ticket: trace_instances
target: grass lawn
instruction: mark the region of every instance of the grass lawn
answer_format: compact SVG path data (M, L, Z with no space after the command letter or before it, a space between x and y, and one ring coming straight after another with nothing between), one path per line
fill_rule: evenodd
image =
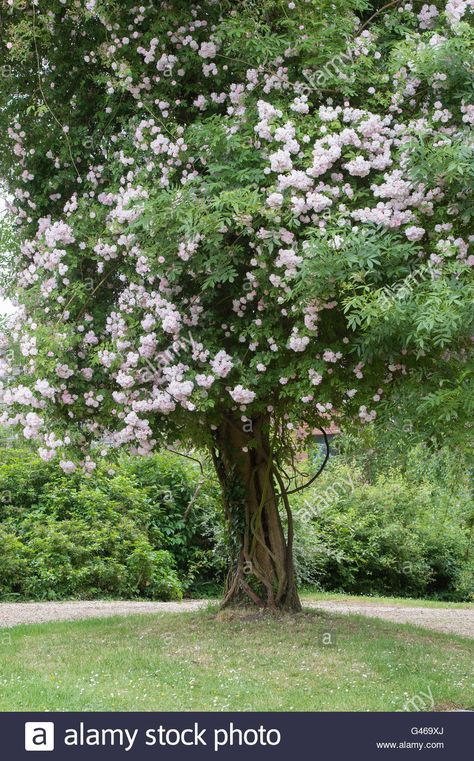
M399 625L360 616L337 616L310 610L295 617L247 614L221 614L212 609L193 613L164 613L100 620L22 626L0 631L0 710L5 711L109 711L187 711L191 710L322 711L402 711L407 699L425 694L426 709L474 708L473 672L474 643L464 638L427 631L408 625Z
M406 598L352 595L343 593L325 592L315 591L307 588L299 591L302 601L337 601L342 603L361 602L369 604L380 604L434 608L473 609L473 603L467 602L450 602L412 598Z

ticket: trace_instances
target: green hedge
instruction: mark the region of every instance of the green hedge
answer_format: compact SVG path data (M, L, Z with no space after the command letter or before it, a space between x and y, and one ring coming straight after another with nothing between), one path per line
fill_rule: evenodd
M359 594L423 597L451 600L473 600L474 543L473 536L474 513L471 475L457 456L448 452L431 454L421 445L411 450L405 467L380 473L363 467L368 451L357 457L335 457L314 487L293 501L295 515L297 572L301 583L317 586L321 589Z
M90 478L78 473L71 476L62 476L56 467L42 462L29 451L2 451L0 469L0 599L43 599L115 597L141 597L153 599L178 599L198 581L201 587L215 578L222 571L222 561L216 556L214 536L216 529L209 520L209 512L218 527L218 491L211 482L204 484L185 522L184 514L195 492L199 471L192 466L183 465L182 458L170 454L154 456L148 459L125 458L115 467L102 468Z
M118 464L101 466L93 476L63 476L56 466L42 462L28 450L0 450L0 600L122 597L175 600L184 595L221 594L226 565L227 549L217 482L207 469L203 476L197 464L167 452L148 458L122 458ZM474 544L471 540L474 522L471 474L460 456L447 450L432 454L422 445L408 450L398 460L378 451L375 442L345 439L340 440L341 454L333 459L313 488L291 500L295 515L297 572L300 584L351 593L393 595L458 600L472 600Z

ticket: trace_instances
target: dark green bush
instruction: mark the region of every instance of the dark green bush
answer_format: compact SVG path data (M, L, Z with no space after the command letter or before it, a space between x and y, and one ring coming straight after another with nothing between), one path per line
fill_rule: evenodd
M423 447L415 447L407 460L409 464L403 469L387 469L384 474L371 473L369 478L359 463L367 455L352 459L342 456L333 459L322 477L310 491L299 496L293 505L295 511L297 572L301 583L314 584L324 589L357 594L410 596L454 600L470 600L473 594L474 549L471 545L473 507L469 474L449 452L431 454Z
M214 552L212 538L218 527L217 489L210 483L205 484L190 507L196 488L198 468L183 463L180 457L168 454L155 456L148 459L126 458L117 465L100 468L91 478L78 473L66 477L55 467L43 463L27 450L3 452L0 467L0 598L42 599L120 597L142 597L154 599L178 599L193 586L199 569L199 584L218 579L223 563Z
M90 478L78 473L65 477L56 466L44 463L28 450L0 450L0 599L128 598L177 599L183 594L198 596L221 593L226 565L227 547L221 512L219 488L212 474L183 457L167 452L148 458L124 458L115 464L103 464ZM295 514L297 571L300 584L349 593L428 597L450 600L472 600L474 543L472 537L474 522L471 476L462 457L445 449L433 454L420 445L393 454L367 431L363 437L339 440L340 455L332 459L320 480L309 490L291 499Z
M0 527L0 599L8 598L11 595L22 595L24 580L28 575L28 571L25 553L25 547L15 534L9 531L5 527Z
M122 464L123 470L139 484L148 501L148 532L156 544L158 536L160 545L170 551L175 559L185 593L191 594L220 594L225 571L227 557L222 516L220 489L211 470L206 467L201 471L198 465L177 455L167 452L148 458L125 458Z

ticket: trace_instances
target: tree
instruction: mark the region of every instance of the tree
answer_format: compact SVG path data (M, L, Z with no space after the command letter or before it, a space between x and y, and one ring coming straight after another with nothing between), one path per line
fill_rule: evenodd
M217 2L77 2L9 0L2 19L1 174L12 194L22 251L16 269L16 293L21 306L12 339L22 374L7 392L3 424L20 426L46 460L57 458L64 471L93 470L97 459L119 445L145 455L168 441L209 448L222 486L232 551L225 604L251 599L258 605L299 610L292 558L293 529L288 494L304 485L294 456L314 427L375 419L377 403L416 372L429 379L448 350L451 361L464 365L471 356L472 178L472 2L370 5L364 0L321 0Z

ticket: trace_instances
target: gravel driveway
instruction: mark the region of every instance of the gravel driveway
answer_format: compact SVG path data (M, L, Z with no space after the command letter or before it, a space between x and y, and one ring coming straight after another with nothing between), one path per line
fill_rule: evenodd
M189 611L194 611L207 605L207 601L195 600L181 602L114 601L43 602L25 603L0 603L0 627L11 627L21 624L40 623L58 621L70 621L91 618L102 618L121 615Z
M181 602L93 601L77 602L4 603L0 603L0 627L10 627L22 624L107 617L132 614L195 611L207 606L208 600L188 600ZM438 608L428 608L398 605L367 603L356 601L352 602L326 601L304 601L305 607L340 614L360 614L399 623L408 623L443 632L474 638L474 609Z
M434 608L384 604L366 603L357 601L351 602L327 601L306 601L304 606L324 610L328 612L343 614L358 614L382 619L397 623L408 623L442 632L474 638L474 605L471 609L455 608Z

